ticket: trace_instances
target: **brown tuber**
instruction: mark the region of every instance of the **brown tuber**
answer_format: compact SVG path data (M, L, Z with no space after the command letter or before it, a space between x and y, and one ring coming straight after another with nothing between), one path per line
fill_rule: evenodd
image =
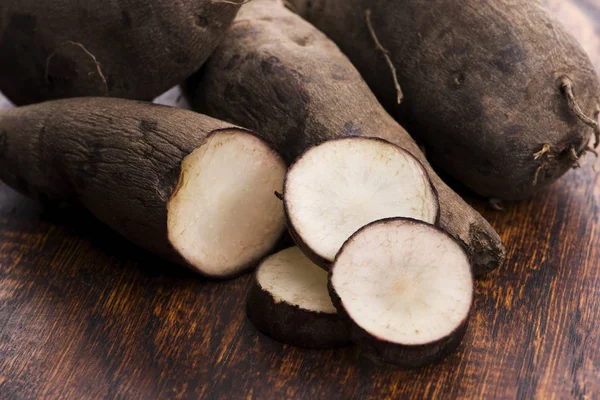
M415 0L391 1L355 0L288 0L295 10L335 41L355 65L383 105L423 144L431 162L482 196L507 200L523 199L548 186L575 165L591 143L598 145L599 125L600 84L590 60L576 40L548 12L538 1L522 0L432 0L425 3ZM404 95L404 102L397 104L397 89L393 81L388 60L393 66ZM373 36L387 52L382 54ZM536 155L547 147L542 157Z
M196 0L171 1L167 0L138 1L134 0L104 1L75 1L14 0L1 2L0 11L0 90L17 105L25 105L53 99L83 96L106 96L146 100L150 100L187 78L201 66L214 49L237 13L242 1Z
M131 241L169 260L183 264L207 276L223 278L239 274L252 267L273 248L285 229L285 218L281 202L273 193L282 190L286 168L285 161L262 140L247 130L190 111L127 100L104 98L78 98L53 101L0 112L0 180L32 197L51 202L81 203L96 217Z

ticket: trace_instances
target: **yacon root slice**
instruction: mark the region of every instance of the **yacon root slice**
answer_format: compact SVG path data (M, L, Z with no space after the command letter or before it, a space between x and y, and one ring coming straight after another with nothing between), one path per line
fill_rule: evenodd
M168 204L168 228L169 240L177 252L193 267L205 275L216 277L233 276L249 268L273 248L285 229L285 218L281 202L273 193L282 190L286 167L281 158L265 142L253 135L242 131L228 130L211 134L204 145L195 150L182 161L179 183Z
M330 293L337 310L351 322L354 335L369 355L378 360L404 367L419 367L439 360L452 351L459 345L466 330L474 295L474 283L468 258L462 247L446 233L433 226L411 219L395 218L374 222L355 233L343 246L332 265L329 286Z
M286 177L284 192L284 204L291 233L297 243L314 262L325 268L331 263L344 242L361 227L379 219L394 217L409 217L435 224L439 215L439 205L436 192L422 164L408 152L384 140L371 138L353 137L328 141L307 151L291 166Z
M250 320L260 331L278 341L298 347L321 349L339 347L350 343L349 332L332 303L327 290L327 272L314 264L296 247L292 247L275 254L264 260L257 270L254 283L249 295L247 305L247 313Z

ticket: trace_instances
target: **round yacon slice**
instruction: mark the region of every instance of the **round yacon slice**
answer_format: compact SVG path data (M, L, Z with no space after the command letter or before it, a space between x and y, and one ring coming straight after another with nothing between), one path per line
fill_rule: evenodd
M384 140L372 138L353 137L329 141L312 148L302 155L288 170L284 187L284 203L291 232L297 243L315 263L326 268L333 260L343 243L361 227L377 220L393 217L409 217L432 223L438 221L439 205L437 195L423 166L416 158L403 149Z
M465 332L473 300L474 284L468 257L462 247L444 232L435 227L416 220L401 218L394 218L375 222L359 230L344 244L332 266L329 287L333 301L338 309L352 324L360 342L371 356L382 361L405 367L419 367L439 360L452 351L459 345Z
M350 336L346 325L341 321L337 312L331 301L327 288L327 272L314 264L296 247L292 247L275 254L264 260L257 270L254 283L249 295L247 305L247 314L252 323L262 332L278 341L299 347L310 348L330 348L339 347L350 343Z

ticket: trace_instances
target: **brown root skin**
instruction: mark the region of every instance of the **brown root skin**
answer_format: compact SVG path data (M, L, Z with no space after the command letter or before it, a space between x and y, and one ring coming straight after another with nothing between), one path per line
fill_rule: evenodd
M50 64L53 58L57 53L61 47L66 46L77 46L89 56L95 65L96 67L98 77L100 78L103 84L106 97L110 94L108 83L99 63L94 55L87 50L83 44L77 42L71 41L66 41L60 44L56 50L50 54L46 60L46 64L44 78L46 84L51 84L49 74Z
M592 64L580 45L537 1L522 1L516 9L511 0L481 2L477 0L454 1L434 0L425 7L417 0L384 2L375 7L372 0L289 0L300 14L335 41L355 65L385 108L421 142L425 143L430 161L483 197L516 200L527 198L550 185L574 165L570 152L572 146L579 155L594 135L600 135L597 118L600 101L600 85ZM389 78L389 65L383 58L376 55L364 14L367 9L372 9L371 19L379 40L388 52L397 72L405 98L401 105L396 105L396 90ZM554 159L543 166L531 157L545 144L552 146Z
M326 349L342 347L353 344L347 327L338 314L332 314L312 312L291 304L276 301L271 294L263 289L255 278L248 296L246 310L249 319L259 331L280 342L301 348L320 349Z
M363 349L362 354L373 361L381 363L392 364L406 369L420 368L442 360L458 348L467 330L470 317L473 311L471 306L470 312L459 326L449 335L436 341L422 345L400 345L396 343L391 343L370 334L352 321L342 301L331 283L332 269L329 274L328 288L332 302L345 322L347 327L351 331L353 340ZM390 222L400 219L423 225L423 222L406 218L391 218L386 220L377 221L360 229L355 235L374 224ZM352 240L352 236L344 245L338 254L340 254L343 248ZM444 230L440 231L449 236Z
M370 8L365 11L365 15L367 26L372 37L378 50L382 53L391 71L394 84L397 94L397 104L401 104L404 97L398 79L397 71L390 56L390 52L386 49L381 44L373 27L371 18L372 12Z
M466 203L441 180L411 137L381 106L351 63L330 40L308 23L284 8L277 0L254 0L243 8L224 40L200 73L191 80L190 92L194 93L194 107L205 113L252 129L265 138L291 163L307 149L324 141L347 136L379 137L406 149L424 165L439 196L440 208L440 225L467 248L476 275L482 275L498 267L504 261L505 249L498 235L485 219ZM371 54L377 54L369 35L369 47ZM389 84L389 70L386 65L385 75ZM362 11L361 25L365 23Z
M10 186L32 197L45 201L80 203L100 220L134 243L173 262L188 266L201 274L201 269L189 266L173 248L168 238L167 220L168 204L179 182L182 160L195 149L203 145L210 135L222 132L251 133L228 123L189 111L129 100L105 98L79 98L53 101L0 112L0 179ZM259 259L239 268L240 273L253 267ZM225 277L212 275L215 279Z
M5 1L0 12L0 53L4 57L0 67L0 90L17 105L25 105L54 99L84 96L107 96L145 100L150 100L176 85L198 70L214 49L242 5L242 1L191 0L182 2L159 0L148 2L121 0L117 2L86 2L66 0L59 3L33 0Z

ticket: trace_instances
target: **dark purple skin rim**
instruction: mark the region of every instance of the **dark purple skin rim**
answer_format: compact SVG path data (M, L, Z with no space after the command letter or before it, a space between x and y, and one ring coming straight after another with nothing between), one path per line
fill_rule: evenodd
M169 260L181 265L206 278L218 280L228 279L232 279L254 270L262 259L270 254L273 250L279 246L285 235L285 229L283 230L273 246L263 255L255 258L236 269L236 271L228 274L210 274L203 271L200 266L195 266L179 253L169 238L167 222L165 222L167 229L167 240L172 250L173 256ZM207 142L209 138L215 134L227 131L236 131L250 135L257 139L262 143L275 155L279 158L283 166L287 167L286 163L278 152L273 147L270 143L259 136L255 133L247 129L235 126L226 128L216 129L209 133L201 144L192 150L193 151L201 147ZM167 207L176 191L178 184L173 189L166 204ZM181 177L181 166L180 164L178 177ZM185 159L191 152L182 158L182 164Z
M338 314L331 314L319 312L313 312L303 309L298 306L284 302L277 302L269 292L263 289L255 276L247 298L246 311L248 318L258 330L273 339L282 343L298 347L310 349L332 349L347 346L352 344L351 336L347 326Z
M313 263L327 271L329 271L331 264L331 262L320 256L313 251L302 239L295 229L290 221L286 206L285 209L286 221L289 233L296 245Z
M371 223L361 228L346 241L338 253L329 273L328 282L328 288L332 301L338 312L351 327L355 339L366 351L367 355L377 360L404 368L419 368L440 361L455 350L461 343L468 326L468 322L473 311L473 299L468 313L458 326L446 336L435 341L421 345L407 345L391 342L375 336L371 334L354 322L348 313L341 299L337 294L331 282L335 267L335 263L346 247L358 234L374 225L401 222L408 224L422 225L433 229L443 234L455 243L465 255L466 259L470 261L467 253L462 245L446 232L438 227L421 221L410 218L397 217L379 220ZM471 278L474 279L471 265Z
M318 254L307 245L295 228L290 217L290 213L288 203L286 199L287 186L289 173L306 154L314 148L329 142L337 141L356 140L381 142L394 147L414 160L419 166L427 180L432 191L436 208L436 215L434 223L437 227L439 223L441 210L440 208L438 191L433 184L429 175L420 161L409 152L403 148L388 141L377 137L362 137L346 137L338 138L326 141L316 146L311 147L304 151L289 167L284 180L283 191L283 198L284 210L289 231L296 244L312 262L324 269L329 271L334 260L328 260Z

